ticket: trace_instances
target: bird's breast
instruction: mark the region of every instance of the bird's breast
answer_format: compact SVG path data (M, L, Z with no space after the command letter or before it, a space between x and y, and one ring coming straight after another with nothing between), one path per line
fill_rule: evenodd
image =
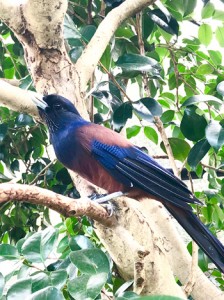
M52 137L52 143L57 157L59 161L69 169L79 174L79 175L95 185L102 188L110 193L120 191L126 192L127 188L123 184L119 182L110 175L94 158L91 153L85 145L78 135L72 135L68 132L61 132L59 135Z

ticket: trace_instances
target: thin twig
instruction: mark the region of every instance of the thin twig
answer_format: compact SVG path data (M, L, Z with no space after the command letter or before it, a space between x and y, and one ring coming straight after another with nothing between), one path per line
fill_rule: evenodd
M54 160L52 161L43 168L36 176L30 184L31 185L33 185L44 172L57 160Z
M12 57L10 52L4 42L4 40L0 35L0 40L6 52L9 56L13 64L16 71L19 75L20 79L23 77L17 67L17 65L14 60L13 57Z
M127 99L129 102L133 102L129 96L128 96L124 90L120 85L115 78L104 66L100 61L99 64L102 68L108 75L110 79L112 79L113 82L123 94Z
M213 170L217 172L223 173L224 175L224 170L216 168L217 167L210 166L203 163L201 163L201 166L205 168L207 168Z
M88 0L87 10L88 14L88 18L87 22L88 24L92 24L93 23L92 16L92 0Z

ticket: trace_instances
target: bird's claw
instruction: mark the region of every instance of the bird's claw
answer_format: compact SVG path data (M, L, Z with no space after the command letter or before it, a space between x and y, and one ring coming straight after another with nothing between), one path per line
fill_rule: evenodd
M112 202L108 201L108 203L105 203L101 205L106 209L106 210L110 218L111 216L112 218L112 214L113 215L115 210L115 206Z
M107 211L110 217L112 216L115 210L116 205L114 204L109 201L115 198L119 197L126 194L120 191L109 194L95 194L97 193L92 194L89 198L94 201L102 205Z

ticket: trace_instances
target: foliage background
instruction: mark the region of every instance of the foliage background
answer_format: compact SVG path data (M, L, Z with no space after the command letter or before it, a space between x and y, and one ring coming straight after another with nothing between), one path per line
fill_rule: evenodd
M207 185L203 190L195 191L196 196L205 203L204 207L197 208L198 215L215 235L224 229L224 214L223 210L224 182L222 178L224 157L224 136L222 103L224 91L224 82L222 54L224 43L224 7L210 1L180 1L170 0L146 9L140 14L129 19L120 26L107 48L89 85L89 94L87 104L91 120L118 131L125 127L127 138L145 137L155 148L165 150L154 121L154 116L160 116L164 126L169 134L169 140L175 157L187 171L194 171L199 178L206 178ZM0 208L0 262L10 260L10 268L0 276L0 296L6 293L5 285L14 275L19 280L7 290L7 299L27 297L34 299L45 297L60 299L91 299L114 295L121 299L137 297L132 292L126 292L122 298L122 293L131 283L124 283L94 232L94 228L87 217L62 219L60 223L52 228L48 208L16 202L3 204ZM14 112L5 107L0 107L0 181L5 182L13 180L26 184L34 184L71 197L78 197L78 193L66 169L58 162L52 159L52 152L45 127L23 113ZM123 1L106 0L106 8L100 0L69 1L69 6L64 25L64 36L67 46L67 50L73 62L77 61L105 14ZM35 90L25 63L23 49L7 26L0 23L0 77L13 81L22 88ZM204 272L209 272L221 289L224 289L224 282L219 271L210 265L206 257L200 251L199 264ZM93 286L89 288L90 282L94 282ZM191 243L187 247L191 252Z

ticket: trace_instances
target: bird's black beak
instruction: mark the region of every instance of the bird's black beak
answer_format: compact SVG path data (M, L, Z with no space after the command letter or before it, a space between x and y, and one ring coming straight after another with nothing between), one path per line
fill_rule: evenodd
M45 111L45 110L48 106L48 104L43 100L44 96L40 94L34 93L32 93L31 96L31 98L34 103L38 108L41 111Z

